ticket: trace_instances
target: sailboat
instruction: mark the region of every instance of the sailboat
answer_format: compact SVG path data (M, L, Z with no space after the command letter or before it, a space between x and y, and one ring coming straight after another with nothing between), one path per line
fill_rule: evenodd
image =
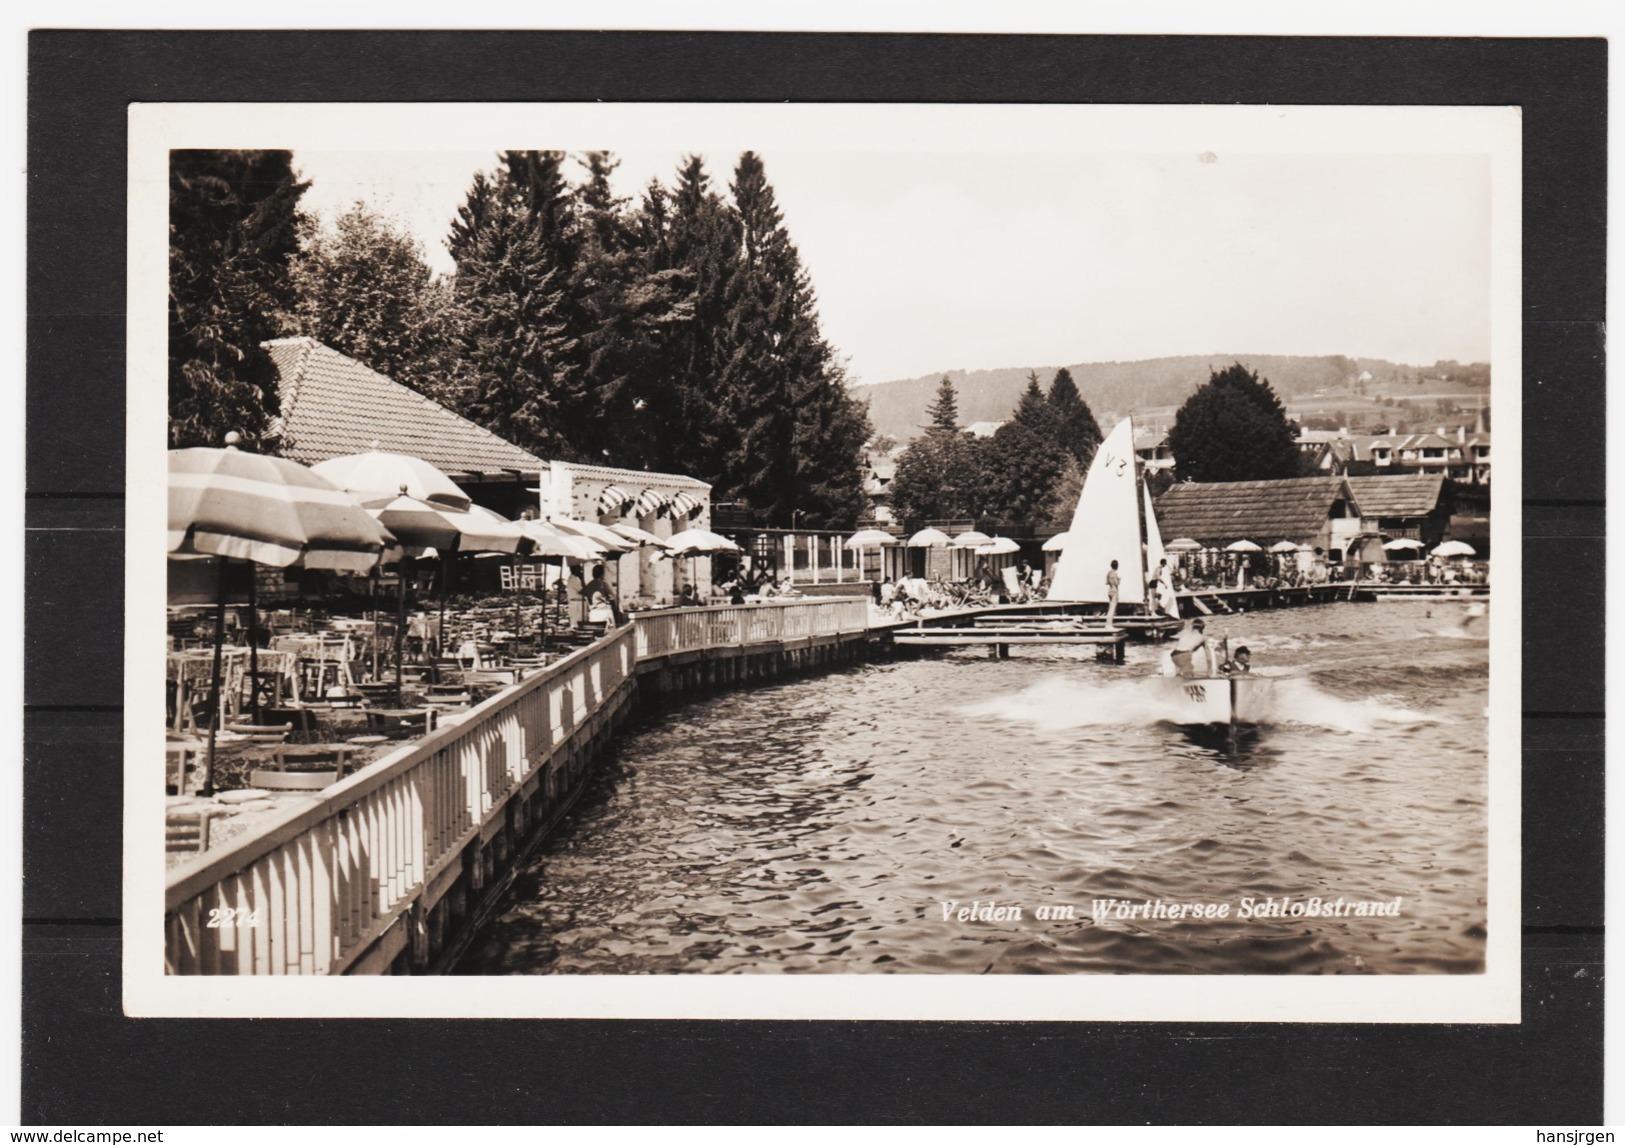
M1158 570L1165 555L1151 497L1135 456L1132 418L1123 418L1099 446L1086 476L1047 599L1052 602L1108 603L1107 575L1113 561L1117 561L1119 606L1137 606L1141 614L1115 618L1121 627L1161 627L1177 616L1177 602L1171 614L1159 606L1156 589L1148 584L1148 570Z
M1119 576L1118 606L1139 606L1144 615L1115 618L1118 626L1160 629L1177 622L1177 600L1171 613L1160 608L1148 572L1160 569L1165 553L1148 486L1140 472L1134 451L1132 419L1123 418L1101 444L1088 471L1047 600L1105 604L1108 600L1107 571L1115 559ZM1238 727L1267 722L1273 685L1267 678L1219 674L1217 656L1209 656L1207 676L1160 676L1148 683L1166 703L1169 722L1185 725L1220 725L1234 733Z

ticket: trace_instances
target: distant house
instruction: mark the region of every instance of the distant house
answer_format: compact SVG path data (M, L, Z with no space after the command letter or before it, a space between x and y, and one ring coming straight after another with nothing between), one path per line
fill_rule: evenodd
M1340 561L1365 531L1357 498L1346 479L1333 476L1264 481L1174 484L1155 504L1159 530L1165 541L1186 537L1209 547L1223 548L1238 540L1250 540L1264 548L1283 540L1323 550L1332 562Z
M1412 538L1422 542L1424 548L1432 548L1443 540L1450 524L1451 510L1443 476L1422 474L1394 474L1379 476L1356 476L1346 479L1359 504L1365 529L1380 531L1386 539Z
M1463 426L1449 432L1442 427L1432 433L1351 437L1347 471L1357 475L1367 475L1396 472L1446 476L1458 481L1487 483L1489 470L1487 434L1474 436L1483 438L1482 461L1477 460L1469 448L1467 430Z
M891 486L896 474L896 453L868 452L866 456L863 478L863 490L868 502L869 510L867 519L885 526L896 522L892 506Z
M978 421L967 426L964 432L979 438L990 438L1006 422L1002 421Z
M1168 446L1168 436L1166 431L1156 430L1135 432L1134 450L1144 469L1153 471L1171 469L1175 466L1175 460Z

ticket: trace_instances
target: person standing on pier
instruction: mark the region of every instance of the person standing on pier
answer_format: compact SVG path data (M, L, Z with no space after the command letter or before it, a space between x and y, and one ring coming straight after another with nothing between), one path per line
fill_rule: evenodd
M1107 572L1106 578L1108 600L1107 621L1108 626L1114 625L1116 609L1118 605L1120 584L1119 562L1113 559Z

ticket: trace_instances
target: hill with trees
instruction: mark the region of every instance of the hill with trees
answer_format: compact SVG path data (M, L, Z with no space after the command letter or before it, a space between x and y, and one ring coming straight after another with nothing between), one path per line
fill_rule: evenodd
M1419 405L1432 409L1437 391L1489 393L1489 365L1440 361L1423 367L1376 359L1332 355L1315 357L1257 354L1217 353L1122 362L1078 363L1065 366L1084 402L1100 417L1154 408L1171 410L1181 405L1216 371L1238 362L1268 378L1276 394L1289 408L1317 398L1317 391L1343 391L1355 397L1409 399L1409 395L1427 396ZM1027 386L1029 366L976 371L948 370L919 377L859 387L855 392L869 401L869 416L876 430L906 442L919 435L926 420L926 410L945 376L959 395L959 414L964 424L1010 419ZM1040 374L1053 374L1054 368L1040 368Z

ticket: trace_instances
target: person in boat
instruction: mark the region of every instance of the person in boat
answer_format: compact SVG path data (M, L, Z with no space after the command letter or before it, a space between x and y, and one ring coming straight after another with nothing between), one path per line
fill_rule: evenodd
M1248 675L1251 671L1251 656L1250 649L1246 646L1239 646L1235 651L1231 660L1221 666L1221 672L1230 675Z
M1194 675L1194 655L1197 650L1206 650L1206 624L1202 618L1198 617L1191 620L1178 634L1170 653L1175 675L1190 677Z

